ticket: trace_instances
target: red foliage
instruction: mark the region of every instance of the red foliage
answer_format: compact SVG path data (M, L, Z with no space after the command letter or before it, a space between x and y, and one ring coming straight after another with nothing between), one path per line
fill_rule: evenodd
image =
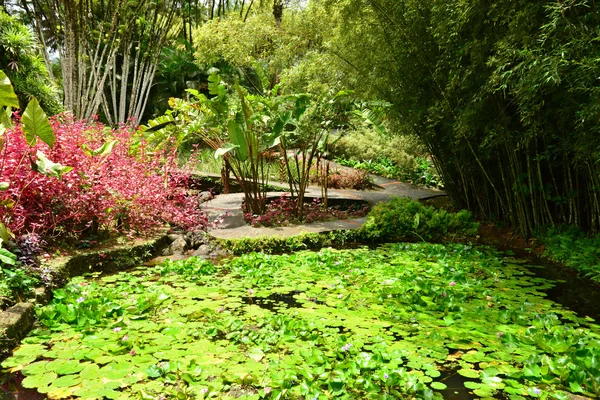
M337 189L367 190L373 187L373 183L370 177L365 171L348 169L348 168L330 170L328 177L328 188ZM313 166L311 169L310 178L311 183L320 185L322 181L318 178L317 171L317 166Z
M42 235L79 232L89 229L114 230L146 232L167 222L178 225L186 229L203 229L207 223L206 215L199 209L199 201L194 197L187 196L180 184L187 177L176 173L175 153L171 151L150 152L131 126L126 126L110 131L101 124L93 124L75 120L64 115L51 119L57 141L53 149L49 149L45 144L39 143L32 149L26 143L19 124L4 135L5 146L0 155L0 182L10 182L8 191L0 191L0 213L2 219L17 236L30 232L35 232ZM51 161L74 168L60 179L43 175L33 171L29 159L34 158L37 150L42 151ZM104 142L113 140L119 141L108 156L88 156L82 150L83 144L92 149L99 148Z
M291 223L299 223L297 216L298 200L290 198L286 194L268 203L266 213L258 216L251 213L245 213L245 220L253 226L278 226L287 225ZM357 218L364 216L368 213L369 209L368 205L358 206L351 206L344 210L339 207L323 207L319 199L315 199L313 202L304 204L303 210L304 216L304 222L309 223L319 221L325 221L329 220Z

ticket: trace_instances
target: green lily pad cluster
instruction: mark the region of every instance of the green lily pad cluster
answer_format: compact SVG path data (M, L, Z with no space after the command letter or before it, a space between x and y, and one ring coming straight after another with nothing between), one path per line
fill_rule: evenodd
M52 397L164 399L168 398L323 399L440 399L456 390L468 390L478 398L567 398L567 391L591 397L600 396L600 327L545 298L544 292L552 283L536 277L525 266L490 249L460 245L392 244L375 249L331 250L274 256L256 253L228 260L217 266L195 258L103 277L74 278L68 286L56 292L53 302L37 311L41 324L1 366L12 372L22 371L24 385Z

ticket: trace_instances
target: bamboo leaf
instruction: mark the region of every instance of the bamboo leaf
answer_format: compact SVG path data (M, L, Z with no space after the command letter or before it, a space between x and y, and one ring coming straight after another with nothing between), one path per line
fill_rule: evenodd
M31 146L35 145L38 137L45 143L52 148L56 140L53 130L45 113L39 104L38 100L34 97L29 103L22 117L23 126L23 130L27 143Z
M0 107L10 107L19 108L19 102L9 78L7 76L1 69L0 71Z

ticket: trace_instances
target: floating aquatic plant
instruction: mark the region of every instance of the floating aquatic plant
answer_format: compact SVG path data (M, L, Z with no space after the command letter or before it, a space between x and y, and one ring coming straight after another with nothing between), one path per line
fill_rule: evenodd
M24 373L23 385L56 398L193 398L308 399L351 398L357 399L440 398L456 390L469 390L475 397L488 398L501 394L511 398L565 398L568 391L592 397L600 395L600 327L545 298L544 292L552 283L536 277L524 267L490 249L426 244L393 244L370 250L365 248L345 251L326 250L281 256L252 254L224 261L219 267L198 259L166 263L151 269L141 269L98 278L74 278L66 288L56 291L53 302L37 311L42 327L33 331L2 365L8 371ZM452 374L463 380L458 388L447 379Z

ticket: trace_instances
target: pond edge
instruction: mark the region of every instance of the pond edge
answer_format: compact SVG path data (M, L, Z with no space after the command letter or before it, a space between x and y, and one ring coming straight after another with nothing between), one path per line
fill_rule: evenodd
M155 236L137 241L133 244L117 245L108 248L96 249L82 252L69 256L57 257L43 263L43 267L50 269L51 282L50 286L36 288L34 298L20 302L9 308L0 312L0 361L6 357L32 329L35 321L34 306L47 304L52 299L52 290L62 287L73 277L94 271L113 272L134 267L156 255L172 242L166 230L162 230Z

